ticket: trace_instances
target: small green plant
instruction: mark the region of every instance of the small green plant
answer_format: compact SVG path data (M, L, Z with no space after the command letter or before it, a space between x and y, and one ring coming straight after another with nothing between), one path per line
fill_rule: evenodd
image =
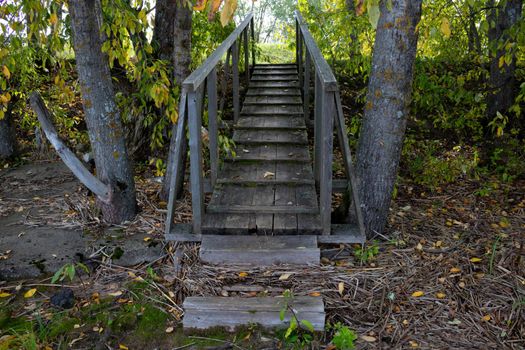
M299 320L292 306L293 300L293 294L290 290L286 290L283 294L285 301L281 310L280 311L280 319L282 323L285 319L286 313L288 310L291 314L289 325L284 334L284 342L290 349L302 349L313 341L314 328L311 322L305 319Z
M89 270L87 266L81 263L68 263L64 265L60 268L60 269L56 271L52 278L51 283L55 283L58 281L62 282L64 279L69 278L70 282L71 280L72 282L76 275L76 270L77 268L81 268L83 270L87 273L89 273Z
M331 343L339 350L350 350L355 348L354 341L358 338L355 332L346 326L344 326L339 322L330 327L334 330L334 334Z
M379 252L379 247L378 242L374 240L372 243L367 246L361 245L363 246L359 246L354 249L354 254L356 258L357 259L362 263L366 263L374 258Z

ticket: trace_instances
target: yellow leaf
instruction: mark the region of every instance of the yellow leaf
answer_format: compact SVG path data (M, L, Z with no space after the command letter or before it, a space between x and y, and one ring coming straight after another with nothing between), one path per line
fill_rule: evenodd
M243 278L248 276L248 273L246 272L240 272L239 275L239 277Z
M150 237L144 237L143 241L146 242L150 241L152 238Z
M340 295L343 295L344 289L344 282L339 282L338 286L338 290Z
M5 64L2 68L2 71L4 75L7 79L10 79L11 74L7 66Z
M499 59L498 63L498 67L501 68L502 68L505 63L505 56L501 56Z
M448 19L447 18L443 18L441 22L441 26L440 27L441 31L446 38L448 39L451 35L450 23Z
M223 27L227 25L231 20L232 19L234 14L237 7L237 0L225 0L225 2L222 11L221 10L220 20Z
M170 120L171 120L173 124L177 123L178 119L178 113L177 111L173 111L173 113L170 113Z
M210 13L215 14L218 10L222 2L222 0L212 0L212 4L211 6Z
M58 17L56 13L52 13L50 16L49 20L50 24L55 25L58 21Z
M376 338L372 336L363 335L359 337L361 338L361 339L367 342L375 342L377 339Z
M308 296L318 297L322 294L319 292L312 292L308 294L310 295Z
M460 273L461 271L462 270L456 267L454 267L450 269L450 272L453 273Z
M508 228L510 225L508 221L506 220L502 220L499 222L499 226L503 228Z
M4 112L1 108L0 110L0 119L1 121L4 117Z
M490 315L486 315L482 317L483 320L488 322L489 321L491 320L491 316Z
M472 257L471 259L470 257L470 262L475 263L481 262L483 260L480 258L476 257Z
M33 288L29 290L24 294L24 298L29 298L33 297L37 290L36 288Z
M424 292L422 291L414 291L416 292L412 293L412 297L420 297L424 295Z
M201 11L205 9L207 1L205 0L198 0L194 7L193 6L193 10L197 11Z
M5 292L0 292L0 298L5 298L10 296L12 294Z
M441 292L437 292L439 293L436 293L436 297L439 299L444 299L446 296L446 294Z
M119 349L124 350L129 350L129 349L126 345L122 344L119 344Z
M289 273L284 273L286 274L282 274L279 278L279 280L286 280L292 275Z

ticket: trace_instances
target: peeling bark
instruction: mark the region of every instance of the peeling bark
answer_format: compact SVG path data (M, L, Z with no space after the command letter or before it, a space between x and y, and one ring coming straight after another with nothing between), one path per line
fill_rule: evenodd
M411 97L414 65L417 43L416 27L421 17L421 0L392 0L392 6L387 6L385 1L381 1L380 8L381 12L376 35L367 98L357 152L357 171L359 194L362 202L361 207L368 236L378 233L382 233L387 221L392 193L396 181Z
M114 223L119 223L133 218L136 213L135 187L132 170L128 159L120 113L115 102L108 60L106 56L101 49L103 40L100 32L101 10L100 0L69 0L69 6L77 70L81 89L83 106L89 136L97 170L97 176L101 182L110 187L111 193L109 202L99 201L105 220Z

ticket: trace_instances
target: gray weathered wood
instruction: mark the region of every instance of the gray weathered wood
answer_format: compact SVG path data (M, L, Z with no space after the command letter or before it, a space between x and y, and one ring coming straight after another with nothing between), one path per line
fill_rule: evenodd
M255 34L255 29L253 16L252 16L250 24L251 35L252 45L251 49L252 61L252 67L255 67L256 63L255 53L256 49Z
M212 187L214 186L217 178L218 164L218 159L219 155L218 150L218 133L217 110L217 72L215 67L210 73L207 79L208 105L209 150L210 154L210 174Z
M356 243L357 244L361 244L365 243L366 239L365 234L361 232L358 225L348 224L335 224L331 226L331 235L321 235L317 236L318 243L323 244L337 244L341 243L350 244Z
M201 228L204 211L203 169L202 156L202 144L201 137L202 117L199 111L198 105L199 103L197 93L193 91L188 93L188 110L189 130L190 138L189 142L190 150L190 170L191 188L192 200L193 222L193 232L196 234L201 234Z
M244 52L244 61L245 79L246 89L249 87L250 81L249 56L249 42L248 37L249 33L248 32L249 28L247 26L244 31L243 40L244 38L244 48L243 46Z
M232 47L236 42L240 35L249 24L254 15L250 13L241 23L221 44L206 60L201 66L194 71L184 80L183 85L187 87L189 92L194 91L201 85L208 76L211 70L215 68L230 47Z
M166 234L171 232L174 217L175 207L175 203L178 196L177 189L178 188L177 184L180 178L184 176L185 169L182 168L184 164L183 159L184 146L186 135L187 107L187 94L185 89L182 90L179 105L179 118L176 125L172 130L176 131L172 138L175 137L175 148L174 146L175 159L172 163L172 169L170 179L166 224L165 229Z
M320 144L322 160L319 176L319 199L321 222L323 229L323 234L330 235L331 215L332 183L333 147L333 129L335 109L335 102L333 96L333 92L325 90L323 85L322 94L322 107L321 107L323 119L321 125L321 137Z
M304 70L303 93L303 108L305 120L309 120L310 118L310 78L311 60L308 51L306 51L305 54L305 66Z
M232 60L233 82L233 101L234 119L235 123L238 120L240 112L240 102L239 79L239 53L237 41L232 44Z
M319 209L317 206L313 207L302 206L286 205L277 206L277 205L260 206L250 205L214 205L210 204L207 209L209 213L237 213L241 214L250 213L275 214L315 214L319 213Z
M284 298L260 297L251 298L233 297L187 297L183 304L185 312L183 323L184 329L204 329L216 327L223 327L230 330L249 324L258 324L266 328L287 328L293 315L290 311L285 312L285 317L283 321L280 320L280 312L286 304ZM297 296L290 304L296 313L296 317L300 320L308 320L316 331L323 331L325 326L325 317L324 306L322 298Z

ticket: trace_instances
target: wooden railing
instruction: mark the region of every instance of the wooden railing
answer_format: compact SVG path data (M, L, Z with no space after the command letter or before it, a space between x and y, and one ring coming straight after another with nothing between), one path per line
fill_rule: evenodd
M179 106L179 118L177 124L176 133L171 137L175 137L175 151L176 159L173 163L172 175L170 179L170 188L166 228L166 233L170 233L173 223L175 207L177 177L184 175L182 156L183 144L185 140L187 123L189 134L190 164L190 174L193 220L193 233L200 234L204 212L203 156L201 131L204 100L207 94L209 148L210 158L210 174L211 186L214 186L217 178L218 164L218 131L217 66L226 54L226 67L229 67L229 61L231 57L233 110L234 123L240 116L240 105L239 46L243 44L244 52L244 67L246 86L248 86L250 79L249 55L251 50L252 67L255 66L254 24L253 15L249 14L242 22L205 61L201 66L190 74L183 82ZM253 44L250 51L249 42L250 36Z
M302 88L304 113L307 123L310 123L310 91L312 80L314 87L314 115L313 119L314 129L314 164L313 169L317 187L319 191L319 202L321 222L323 234L327 235L331 233L331 211L332 191L333 137L335 124L338 139L343 158L348 185L348 189L352 194L353 206L355 210L360 232L364 234L364 228L352 160L337 81L332 71L315 42L304 19L299 11L295 11L296 31L296 62L298 67L299 79Z

